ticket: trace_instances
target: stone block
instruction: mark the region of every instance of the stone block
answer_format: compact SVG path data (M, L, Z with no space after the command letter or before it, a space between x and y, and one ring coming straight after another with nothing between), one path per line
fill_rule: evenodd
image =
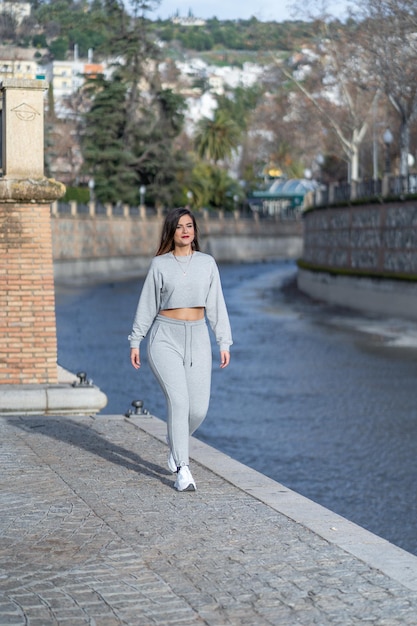
M3 97L2 108L2 162L3 176L14 178L38 178L43 177L44 171L44 92L46 88L46 82L41 80L4 79L1 84L1 89Z

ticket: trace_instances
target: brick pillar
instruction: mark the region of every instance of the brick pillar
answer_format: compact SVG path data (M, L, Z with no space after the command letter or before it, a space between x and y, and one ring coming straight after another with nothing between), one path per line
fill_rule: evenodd
M62 184L43 177L43 95L45 87L43 81L2 81L2 162L3 176L0 180L0 384L54 384L58 383L57 370L57 351L50 207L51 203L63 195L65 188Z
M14 384L33 383L57 383L57 353L52 246L49 205L38 206L29 204L10 204L0 203L0 283L0 383Z

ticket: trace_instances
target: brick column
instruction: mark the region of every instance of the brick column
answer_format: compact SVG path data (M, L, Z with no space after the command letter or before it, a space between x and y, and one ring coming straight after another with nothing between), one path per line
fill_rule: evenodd
M57 383L57 354L52 244L50 214L50 202L60 196L65 188L59 183L45 179L38 181L12 181L0 180L0 384L49 383ZM20 201L9 201L14 196L20 196ZM39 194L46 199L33 201ZM32 203L24 196L32 197Z
M58 383L56 330L50 204L63 195L65 188L61 183L43 177L43 95L45 86L43 81L20 81L12 80L2 82L2 169L3 176L0 180L0 384L16 385L27 384L54 384Z
M49 205L37 206L26 204L8 204L0 203L0 283L0 383L14 384L31 383L57 383L57 355L52 248Z

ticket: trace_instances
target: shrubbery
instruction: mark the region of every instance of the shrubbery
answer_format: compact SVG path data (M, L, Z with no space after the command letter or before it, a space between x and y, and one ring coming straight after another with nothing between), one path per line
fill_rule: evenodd
M90 190L85 187L67 187L66 192L62 199L63 202L75 201L81 204L87 204L90 200Z

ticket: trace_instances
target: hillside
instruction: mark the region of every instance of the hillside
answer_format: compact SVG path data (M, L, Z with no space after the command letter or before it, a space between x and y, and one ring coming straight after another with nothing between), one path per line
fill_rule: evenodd
M10 2L0 6L0 40L3 45L42 48L47 49L52 60L65 60L77 44L81 58L86 57L89 49L93 49L96 57L107 56L110 50L117 53L114 43L114 35L119 31L128 30L131 17L123 10L123 3L103 2L99 0L62 0L58 2L41 2L33 0L23 4L31 6L30 14L18 19L11 8L15 3ZM171 55L189 51L203 53L212 62L221 62L227 56L227 63L242 63L242 52L250 56L245 59L260 62L267 51L292 52L315 37L314 23L304 21L262 22L253 17L249 20L222 21L217 19L186 21L143 19L145 30L150 31Z

